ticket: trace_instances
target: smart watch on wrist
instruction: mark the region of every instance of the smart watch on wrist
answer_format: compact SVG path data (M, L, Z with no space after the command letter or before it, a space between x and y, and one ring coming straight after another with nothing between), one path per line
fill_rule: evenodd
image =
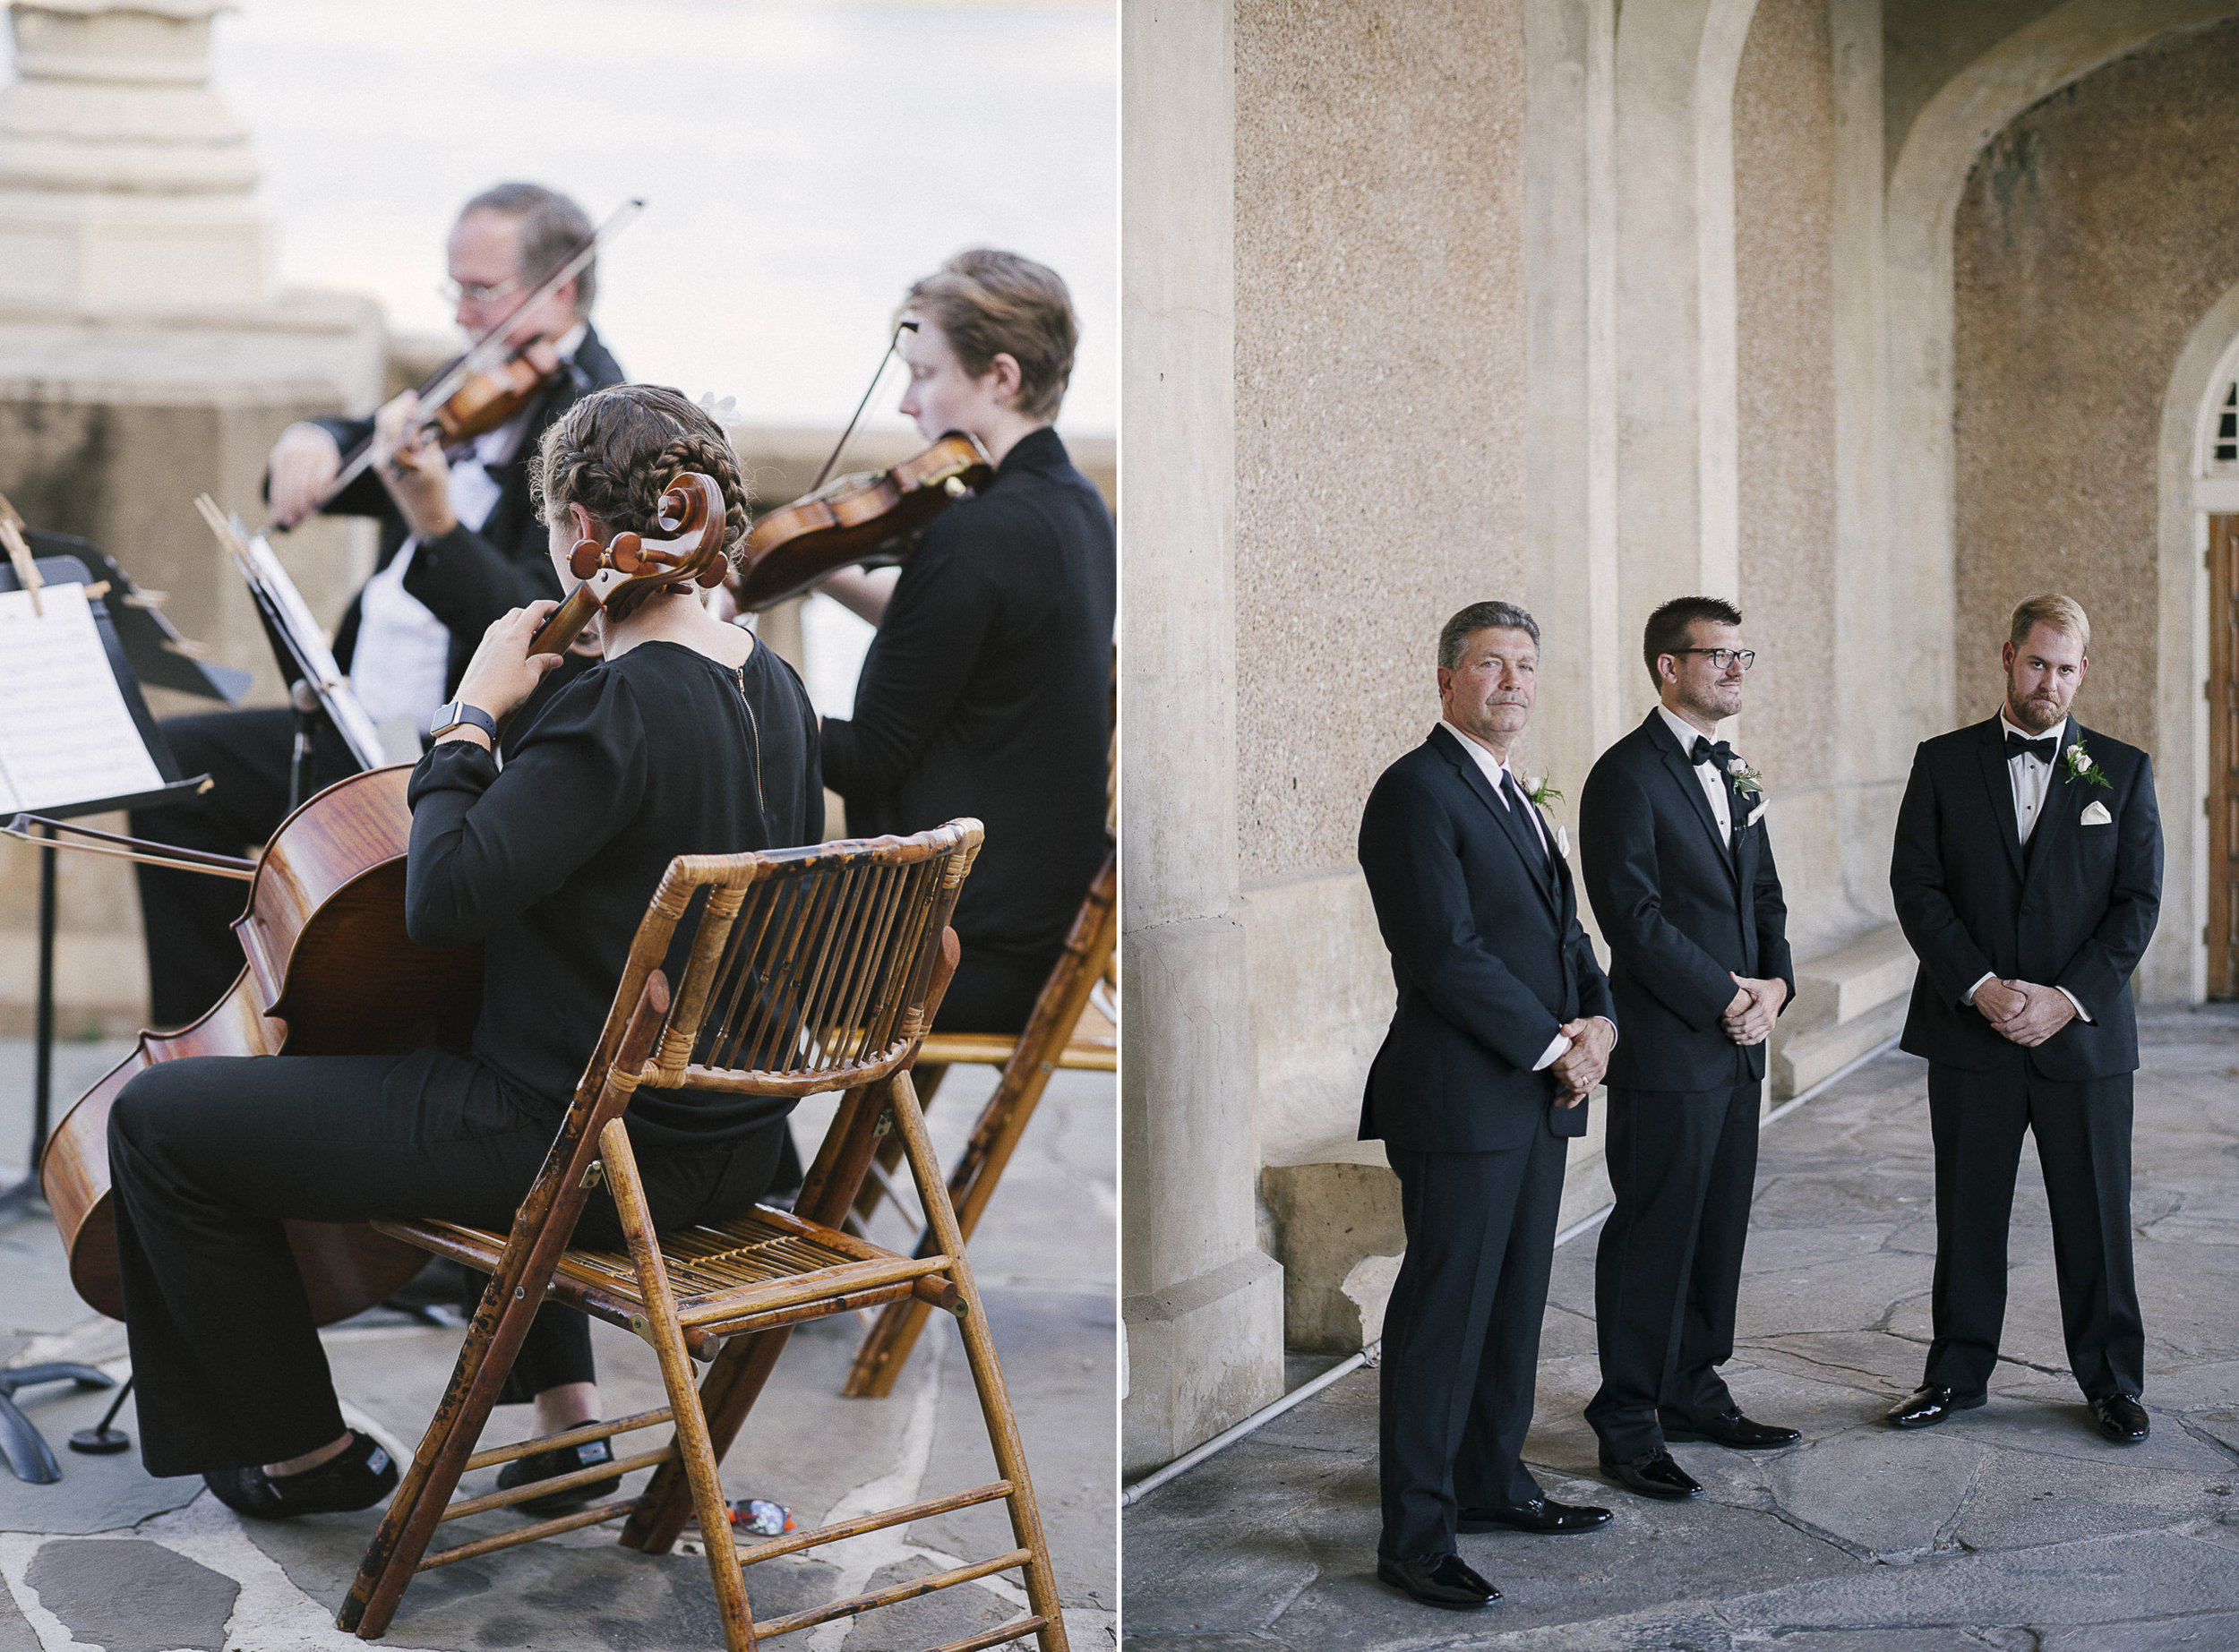
M440 739L461 725L471 725L482 731L494 744L497 737L497 728L494 719L483 709L462 701L454 701L439 708L433 717L431 732L433 738Z

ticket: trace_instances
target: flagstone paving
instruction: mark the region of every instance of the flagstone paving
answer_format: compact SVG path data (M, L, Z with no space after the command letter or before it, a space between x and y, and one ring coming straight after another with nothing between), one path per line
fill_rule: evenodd
M242 1522L193 1479L151 1479L136 1455L83 1457L64 1446L72 1431L95 1424L112 1396L55 1387L26 1390L18 1399L56 1451L65 1478L42 1487L0 1477L0 1652L327 1652L366 1646L331 1625L380 1511L276 1523ZM1039 1494L1076 1648L1116 1643L1115 1085L1105 1074L1058 1074L971 1247ZM845 1400L836 1392L862 1328L851 1317L799 1331L724 1470L730 1495L776 1498L812 1524L996 1478L954 1322L936 1315L891 1399ZM693 1552L651 1558L619 1548L608 1527L444 1568L418 1579L382 1644L404 1648L536 1648L537 1652L700 1652L721 1646L704 1560ZM759 1617L939 1571L1014 1546L1000 1504L993 1503L756 1567L747 1579ZM378 1311L324 1334L347 1416L407 1456L447 1380L461 1334ZM69 1290L52 1225L40 1214L0 1228L0 1362L77 1359L124 1374L123 1327L91 1315ZM807 1652L898 1652L962 1638L1017 1614L1025 1598L1012 1573L785 1639ZM611 1416L663 1403L650 1353L631 1336L595 1325L605 1403ZM21 1158L28 1130L29 1046L0 1041L0 1164ZM945 1157L953 1157L994 1079L991 1068L960 1069L928 1115ZM123 1053L119 1047L72 1045L62 1049L56 1091L73 1097ZM817 1140L830 1103L812 1100L801 1109L802 1140ZM520 1437L526 1413L500 1411L490 1442ZM508 1517L497 1512L461 1523L468 1536L503 1529ZM888 1215L878 1237L905 1244L901 1222ZM494 1469L468 1477L468 1491L492 1489ZM129 1400L118 1425L136 1431Z
M1125 1643L1131 1652L1309 1652L1514 1646L1548 1652L1778 1648L1783 1652L2131 1652L2239 1648L2239 1006L2146 1014L2134 1153L2136 1256L2146 1322L2150 1442L2121 1449L2098 1437L2064 1365L2044 1190L2032 1151L2022 1160L2005 1342L1989 1406L1922 1434L1896 1434L1877 1417L1917 1382L1926 1343L1934 1230L1924 1062L1892 1052L1765 1130L1731 1386L1750 1416L1801 1428L1806 1442L1785 1452L1743 1454L1697 1443L1673 1450L1707 1494L1689 1504L1652 1503L1601 1482L1581 1409L1595 1388L1591 1235L1557 1251L1528 1459L1550 1496L1614 1508L1610 1528L1580 1536L1463 1536L1462 1555L1505 1591L1503 1603L1467 1615L1426 1608L1377 1581L1376 1374L1357 1372L1145 1499L1125 1517Z

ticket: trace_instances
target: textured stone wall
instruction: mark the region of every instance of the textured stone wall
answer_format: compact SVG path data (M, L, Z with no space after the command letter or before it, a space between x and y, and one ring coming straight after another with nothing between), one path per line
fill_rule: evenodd
M1839 685L1829 667L1834 655L1834 457L1832 215L1834 137L1832 58L1825 0L1757 0L1733 94L1740 594L1746 635L1758 652L1740 728L1745 751L1784 793L1826 783Z
M1236 22L1236 545L1240 875L1246 881L1351 863L1360 806L1377 774L1435 721L1434 638L1443 619L1471 599L1523 596L1524 304L1522 241L1523 45L1520 0L1240 0Z
M2151 746L2157 652L2157 454L2164 391L2188 331L2239 275L2239 107L2229 93L2239 78L2239 21L2166 40L2086 77L2015 119L1986 150L1969 177L1955 226L1956 695L1963 719L1988 714L1997 697L1996 648L2012 604L2037 590L2062 588L2084 603L2093 621L2092 672L2079 704L2082 717L2123 740Z

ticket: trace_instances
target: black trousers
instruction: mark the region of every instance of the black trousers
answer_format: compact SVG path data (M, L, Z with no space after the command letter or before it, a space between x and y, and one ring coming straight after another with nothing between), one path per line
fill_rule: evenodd
M1584 1412L1606 1459L1626 1461L1663 1449L1662 1425L1686 1426L1721 1415L1735 1403L1715 1366L1732 1357L1736 1309L1757 1157L1760 1083L1699 1092L1610 1090L1605 1148L1616 1204L1599 1237L1595 1272L1597 1340L1603 1382Z
M287 816L294 718L286 707L217 713L164 720L162 730L184 776L209 774L214 783L209 791L189 800L132 812L130 830L136 836L170 845L233 855L265 843ZM245 904L245 886L236 880L137 866L151 988L151 1018L157 1028L175 1028L198 1018L218 1000L244 966L242 950L230 927ZM305 797L356 772L356 765L337 735L322 723L313 742Z
M144 1462L152 1475L175 1476L278 1460L313 1451L345 1426L282 1221L423 1215L506 1231L558 1131L559 1108L514 1091L471 1057L430 1049L402 1056L198 1058L158 1065L132 1080L115 1102L108 1139L123 1288ZM779 1126L725 1147L639 1156L655 1225L664 1228L737 1213L763 1193L776 1164ZM588 1323L580 1314L548 1305L538 1314L514 1373L527 1392L593 1377ZM576 1236L588 1245L617 1247L623 1242L610 1194L602 1188L588 1203Z
M2143 1330L2133 1267L2130 1211L2133 1079L2130 1074L2082 1082L2058 1083L2026 1072L1980 1073L1931 1064L1929 1080L1938 1235L1932 1299L1934 1337L1922 1381L1970 1396L1984 1393L1996 1360L2007 1297L2009 1230L2023 1132L2034 1133L2048 1198L2064 1337L2072 1373L2088 1399L2143 1392Z
M1471 1153L1388 1152L1401 1182L1407 1247L1385 1315L1380 1376L1379 1463L1383 1523L1378 1554L1397 1560L1454 1553L1457 1508L1522 1503L1542 1494L1520 1457L1532 1411L1538 1356L1567 1143L1536 1126L1528 1143L1499 1151Z

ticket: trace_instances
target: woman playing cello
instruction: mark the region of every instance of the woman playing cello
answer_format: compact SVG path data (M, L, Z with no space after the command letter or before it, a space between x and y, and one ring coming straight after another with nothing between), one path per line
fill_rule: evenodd
M560 660L528 649L551 602L515 610L490 626L412 779L406 920L415 940L439 946L485 941L484 1005L468 1049L376 1056L205 1057L151 1066L118 1096L108 1132L121 1271L145 1464L154 1475L202 1474L219 1498L245 1515L264 1518L369 1507L395 1485L398 1471L375 1442L346 1428L282 1222L420 1216L504 1230L541 1165L601 1026L640 916L672 857L800 845L821 835L817 722L798 678L746 631L715 621L689 586L654 581L618 593L602 617L605 662L554 694L499 769L490 733ZM580 399L544 436L536 488L562 579L574 543L628 530L658 540L657 501L679 474L703 472L722 489L728 553L748 524L735 455L709 415L670 389L624 384ZM736 1214L769 1185L789 1102L679 1093L640 1098L629 1120L661 1228ZM547 1305L521 1350L506 1399L535 1400L536 1434L562 1431L597 1416L588 1321ZM609 1460L588 1447L508 1464L509 1486ZM594 1245L622 1242L610 1200L595 1196L577 1232ZM521 1505L548 1514L609 1493L612 1483Z

